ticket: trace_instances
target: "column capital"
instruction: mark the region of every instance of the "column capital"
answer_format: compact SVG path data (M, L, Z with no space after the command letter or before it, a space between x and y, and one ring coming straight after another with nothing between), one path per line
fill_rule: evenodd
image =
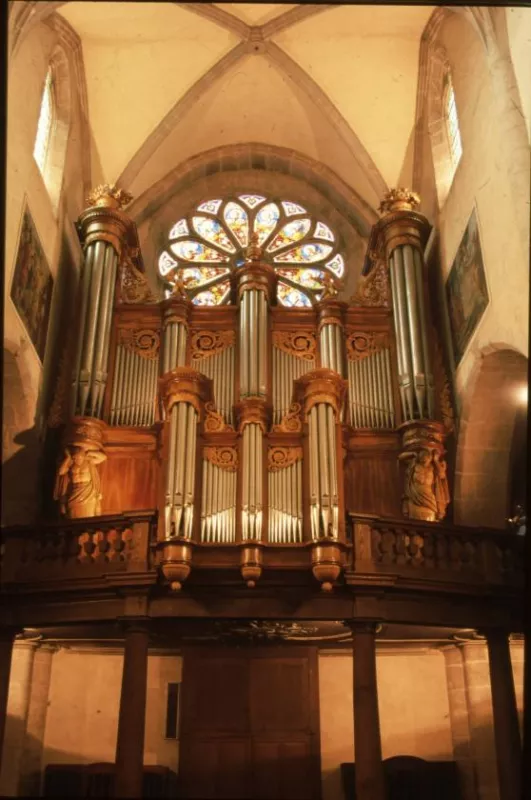
M272 267L262 261L248 260L245 265L237 271L236 276L238 283L238 295L240 299L245 291L253 289L265 292L269 304L275 296L277 279L275 271Z
M381 218L374 227L370 238L369 249L376 255L385 256L387 260L396 246L408 244L421 249L428 237L430 225L425 216L415 210L420 203L419 195L405 188L395 188L386 193L379 207Z
M375 636L382 631L382 623L374 621L350 619L343 620L343 625L351 630L353 634L359 633L362 634L371 634Z
M265 398L257 397L247 397L234 406L237 422L237 429L239 433L242 433L245 426L249 424L255 424L259 425L264 435L267 433L271 418L272 410L270 405L266 402Z
M169 414L176 403L183 402L190 403L195 409L200 419L202 418L204 405L212 399L212 380L193 368L184 366L176 367L163 375L159 380L160 390L166 412Z
M307 418L312 408L319 403L326 403L332 406L337 420L338 420L345 400L347 389L347 383L336 371L326 368L318 368L307 373L295 381L295 399L303 407L305 419Z
M348 304L334 298L326 298L316 303L315 307L318 315L318 332L319 334L323 326L329 324L344 325L345 317L348 308Z
M122 209L133 199L131 195L114 185L104 184L91 191L86 199L89 205L80 215L77 222L77 230L84 248L94 241L105 241L112 245L120 257L125 246L129 248L129 256L134 260L140 260L137 265L142 272L141 261L136 225Z
M183 324L188 328L189 326L190 316L193 305L189 298L177 293L172 295L167 299L161 303L162 316L163 322L163 331L171 323L179 323Z

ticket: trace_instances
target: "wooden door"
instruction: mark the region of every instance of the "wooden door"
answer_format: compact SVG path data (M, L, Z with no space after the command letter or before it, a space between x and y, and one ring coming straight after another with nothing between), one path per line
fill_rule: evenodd
M320 797L317 656L315 648L292 648L258 649L249 647L243 650L194 648L184 653L180 763L179 774L182 797L198 800L315 800Z

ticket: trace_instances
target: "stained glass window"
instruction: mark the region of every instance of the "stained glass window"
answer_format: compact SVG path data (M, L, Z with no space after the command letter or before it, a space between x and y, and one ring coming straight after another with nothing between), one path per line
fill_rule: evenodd
M450 74L448 73L445 80L444 95L444 105L447 133L452 163L455 170L459 162L462 154L462 146L454 90Z
M48 150L52 131L53 117L53 87L52 72L49 68L46 78L41 103L33 155L39 167L40 172L44 174Z
M174 224L168 234L168 247L160 253L158 261L159 274L167 284L179 281L194 303L201 306L217 305L230 302L231 294L230 275L246 263L245 251L251 240L251 235L256 233L262 252L261 260L271 265L278 273L277 299L280 304L289 307L310 308L321 296L328 284L339 286L345 270L344 260L335 234L325 222L314 218L302 205L286 199L274 199L251 193L206 200Z

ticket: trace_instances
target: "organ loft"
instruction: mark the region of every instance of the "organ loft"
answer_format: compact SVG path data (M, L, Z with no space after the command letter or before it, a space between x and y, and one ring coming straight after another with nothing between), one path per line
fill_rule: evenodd
M27 2L9 3L9 85L0 632L0 796L199 799L203 800L519 800L523 795L522 754L524 646L523 583L526 524L526 451L529 156L528 50L531 13L528 9L230 4Z

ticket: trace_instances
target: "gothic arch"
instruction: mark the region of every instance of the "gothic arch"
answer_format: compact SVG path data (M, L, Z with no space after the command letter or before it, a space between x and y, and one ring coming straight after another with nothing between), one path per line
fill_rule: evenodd
M481 353L463 394L464 399L457 448L454 500L455 521L459 524L505 528L509 511L513 440L513 435L519 412L519 393L527 384L528 360L524 355L502 344L486 347Z

